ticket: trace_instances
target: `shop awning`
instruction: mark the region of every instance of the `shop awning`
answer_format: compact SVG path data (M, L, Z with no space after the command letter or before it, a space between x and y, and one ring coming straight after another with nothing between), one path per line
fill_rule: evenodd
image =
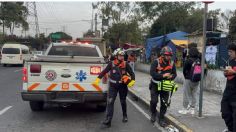
M172 40L173 44L179 46L184 47L188 45L188 40L178 40L172 39L171 42Z

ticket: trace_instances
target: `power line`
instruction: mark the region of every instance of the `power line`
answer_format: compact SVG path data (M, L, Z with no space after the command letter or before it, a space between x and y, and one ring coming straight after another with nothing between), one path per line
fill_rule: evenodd
M45 36L47 36L47 31L51 29L52 28L42 28L45 29Z
M78 20L64 21L60 22L63 24L72 23L85 22L89 22L90 24L91 20L87 20L81 19L82 20ZM40 21L39 23L51 24L55 24L55 22L51 21ZM99 22L98 21L98 23L99 23Z
M29 16L33 16L34 18L35 27L35 31L36 37L38 37L40 33L38 21L37 8L36 10L37 6L36 8L36 2L26 2L26 6L28 10L29 14Z

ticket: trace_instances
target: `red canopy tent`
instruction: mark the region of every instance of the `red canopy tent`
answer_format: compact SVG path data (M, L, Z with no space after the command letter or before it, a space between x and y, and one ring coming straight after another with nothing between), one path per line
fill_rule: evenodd
M139 46L132 44L127 43L123 44L123 46L124 49L135 48L139 48Z

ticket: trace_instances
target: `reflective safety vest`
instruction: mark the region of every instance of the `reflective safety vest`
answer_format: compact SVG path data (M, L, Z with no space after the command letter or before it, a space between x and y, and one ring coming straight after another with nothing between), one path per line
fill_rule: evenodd
M170 92L169 97L167 102L162 98L161 98L164 103L165 106L166 104L166 107L169 107L171 103L171 98L173 93L177 91L178 87L178 86L174 81L170 80L161 80L163 81L159 81L157 84L157 90L159 91L163 91Z
M178 87L178 86L174 81L170 80L164 80L160 81L156 84L158 84L157 87L158 91L163 91L172 92L172 93L177 91Z
M164 62L162 61L164 61L162 57L158 57L160 58L157 58L157 62L158 64L156 68L156 70L159 74L168 73L166 72L171 72L173 67L173 62L171 61L166 62L169 64L164 66ZM157 83L161 82L152 78L152 82Z
M156 60L158 61L158 65L156 69L161 72L162 71L171 71L173 67L173 62L172 61L168 61L168 63L167 61L168 65L164 67L162 66L164 62L162 61L164 61L162 57L160 57Z
M128 79L122 75L126 75L127 74L126 69L126 62L124 61L123 60L120 64L119 62L116 58L113 62L112 60L112 65L109 75L109 81L114 84L117 84L124 83L124 79L126 84L128 80Z

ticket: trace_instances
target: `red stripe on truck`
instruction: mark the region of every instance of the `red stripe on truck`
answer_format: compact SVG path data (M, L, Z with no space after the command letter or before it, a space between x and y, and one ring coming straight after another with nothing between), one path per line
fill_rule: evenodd
M36 88L41 84L39 83L36 83L32 84L29 88L28 86L28 91L31 91Z
M73 86L76 86L74 87L81 91L85 91L85 89L78 84L73 84Z

